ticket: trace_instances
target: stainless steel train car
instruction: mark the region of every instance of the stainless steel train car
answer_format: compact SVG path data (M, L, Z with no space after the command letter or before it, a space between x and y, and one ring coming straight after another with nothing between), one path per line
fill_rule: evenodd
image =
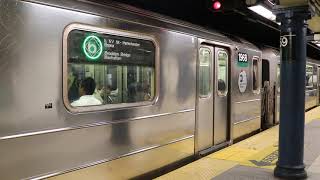
M279 51L274 49L268 48L262 48L262 82L268 82L268 90L267 88L268 93L262 95L267 95L264 102L268 103L264 109L266 109L265 113L263 111L261 115L265 114L264 118L265 123L270 124L274 124L279 122L279 116L280 108L279 110L280 96L280 56ZM306 85L305 90L306 88L305 99L305 109L307 110L319 105L319 87L320 83L318 82L320 70L320 65L319 61L313 59L307 58L306 73Z
M262 117L262 88L267 76L263 76L263 60L269 60L269 84L276 83L276 69L279 57L268 50L262 50L253 44L242 39L233 37L180 21L114 2L96 3L89 1L66 0L0 0L0 7L0 113L1 117L0 126L0 173L2 179L36 179L65 176L63 174L99 164L105 164L104 173L111 179L126 179L136 177L188 158L207 153L231 144L234 140L261 129L265 121ZM316 64L311 71L319 72ZM313 85L317 90L318 98L318 85Z

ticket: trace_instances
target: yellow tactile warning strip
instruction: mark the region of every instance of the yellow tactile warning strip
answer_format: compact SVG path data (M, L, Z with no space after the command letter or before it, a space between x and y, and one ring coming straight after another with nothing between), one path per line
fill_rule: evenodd
M233 167L237 165L241 165L269 169L273 169L277 160L278 156L278 133L280 127L276 126L272 128L260 133L240 142L205 157L199 160L178 169L156 179L162 180L171 179L211 179L222 173L227 171ZM305 113L306 124L312 121L320 118L320 106L309 111Z
M255 167L260 167L264 168L273 169L275 164L274 164L277 159L278 130L278 126L277 126L270 129L238 143L208 156L216 159L225 160L236 162L242 165L250 166Z
M320 107L316 107L318 108L315 108L305 113L305 118L306 124L314 120L320 120Z
M206 180L216 176L228 170L237 165L237 163L229 161L214 159L209 157L205 157L200 159L177 170L162 176L156 179L177 180L181 179L182 180L193 179L195 178L201 180Z

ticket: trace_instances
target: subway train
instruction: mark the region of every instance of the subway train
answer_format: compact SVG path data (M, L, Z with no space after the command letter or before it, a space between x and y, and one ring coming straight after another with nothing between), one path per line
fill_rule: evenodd
M0 152L1 156L0 169L1 179L38 179L63 176L70 172L102 164L106 165L105 174L123 179L134 178L164 168L192 157L198 157L225 147L242 138L278 123L280 60L279 51L254 44L243 39L129 6L114 2L100 3L72 0L0 0L0 116ZM306 109L319 105L319 63L315 60L308 60L306 71Z

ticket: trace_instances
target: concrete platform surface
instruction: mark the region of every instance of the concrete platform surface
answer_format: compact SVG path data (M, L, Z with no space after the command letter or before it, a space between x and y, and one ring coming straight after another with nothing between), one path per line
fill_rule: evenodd
M278 138L279 126L276 126L242 141L226 148L209 155L189 164L169 173L157 178L159 180L199 179L200 180L204 179L225 180L269 180L278 179L273 176L273 169L275 168L275 164L278 158ZM317 139L320 138L320 107L318 107L306 112L305 138L304 151L304 160L308 174L308 179L316 180L320 179L320 141Z

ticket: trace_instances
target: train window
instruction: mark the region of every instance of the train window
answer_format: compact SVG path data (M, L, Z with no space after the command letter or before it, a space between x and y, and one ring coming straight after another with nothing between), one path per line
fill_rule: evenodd
M206 97L210 96L211 88L211 79L212 75L211 71L212 65L211 67L212 57L211 51L209 48L201 47L199 51L199 74L199 93L200 97Z
M98 107L98 109L102 109L118 107L124 107L143 104L149 104L144 102L150 102L154 100L155 94L155 46L152 40L132 38L125 35L121 36L112 34L91 32L82 30L72 30L68 33L66 48L67 46L65 66L68 70L64 70L66 79L64 93L65 104L68 103L69 107L75 109L79 108L84 111L91 107ZM108 105L108 107L100 108L104 105Z
M316 89L318 81L317 80L317 75L313 75L313 85Z
M277 90L279 94L280 92L280 64L278 64L277 67Z
M218 57L217 64L217 89L218 95L226 96L228 89L228 53L224 50L219 50L217 53L217 59Z
M252 61L252 82L253 92L255 93L259 93L260 87L259 87L260 85L259 70L258 60L260 59L254 57Z
M313 66L309 65L306 65L306 88L311 89L313 88Z

